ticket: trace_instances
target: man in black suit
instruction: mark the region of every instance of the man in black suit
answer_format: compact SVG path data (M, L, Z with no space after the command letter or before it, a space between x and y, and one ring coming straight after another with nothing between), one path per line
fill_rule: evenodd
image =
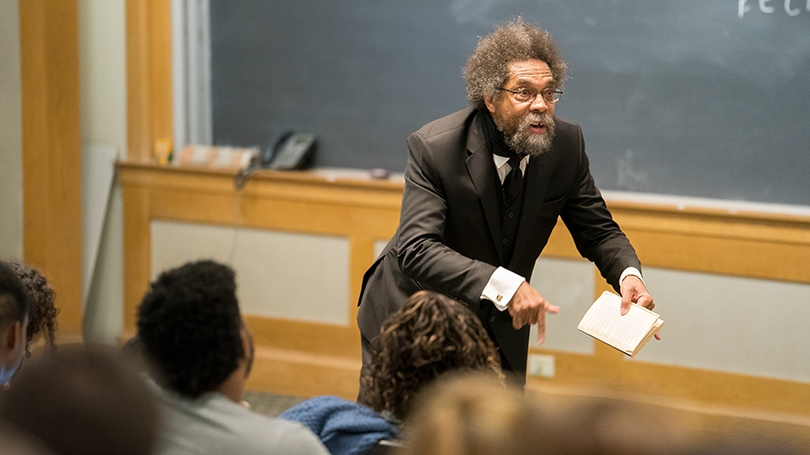
M606 280L623 296L622 313L633 301L652 310L654 303L641 278L640 263L632 246L611 216L591 176L580 126L553 116L567 68L548 32L519 19L502 26L480 41L464 70L471 107L427 124L408 138L409 154L399 227L379 258L364 275L357 321L362 335L364 362L372 349L372 343L383 321L415 292L423 288L442 292L462 301L478 314L500 351L503 370L515 372L515 380L524 383L530 324L538 324L540 344L545 340L545 313L559 311L526 282L559 217L567 226L581 255L595 263Z

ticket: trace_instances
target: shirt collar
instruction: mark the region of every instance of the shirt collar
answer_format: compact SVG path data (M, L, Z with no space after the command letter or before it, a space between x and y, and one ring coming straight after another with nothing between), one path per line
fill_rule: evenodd
M501 169L505 165L506 165L509 159L508 157L501 156L496 154L492 154L493 158L495 164L497 169ZM528 164L530 156L526 154L521 162L522 168L524 163Z

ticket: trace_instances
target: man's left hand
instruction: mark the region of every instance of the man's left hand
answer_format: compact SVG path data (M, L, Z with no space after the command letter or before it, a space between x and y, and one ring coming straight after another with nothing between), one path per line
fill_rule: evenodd
M620 285L620 289L622 298L621 307L621 314L624 315L629 310L631 303L635 303L652 311L655 306L654 300L647 290L642 280L638 277L634 275L629 275L624 278ZM655 339L660 340L660 335L656 332Z

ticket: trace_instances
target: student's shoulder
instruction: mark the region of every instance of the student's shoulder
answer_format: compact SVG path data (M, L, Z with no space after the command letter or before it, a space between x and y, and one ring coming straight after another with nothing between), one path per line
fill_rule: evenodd
M243 421L242 429L244 440L250 441L250 446L261 451L255 453L269 453L303 455L325 455L329 453L315 434L302 424L247 411L242 417ZM243 453L253 453L246 447Z
M309 455L329 455L328 451L315 434L311 430L301 423L288 421L281 419L271 419L275 427L275 435L273 444L276 449L273 453L284 454Z

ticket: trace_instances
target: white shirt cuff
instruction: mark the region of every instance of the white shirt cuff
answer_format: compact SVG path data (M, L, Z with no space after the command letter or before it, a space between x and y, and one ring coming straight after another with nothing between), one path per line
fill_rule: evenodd
M525 278L509 270L499 266L492 275L484 289L480 298L491 301L499 311L504 311L519 287L525 281Z
M632 275L638 277L646 287L646 283L644 283L644 281L640 271L637 268L633 267L627 267L622 273L620 277L619 283L621 286L621 283L628 275Z

